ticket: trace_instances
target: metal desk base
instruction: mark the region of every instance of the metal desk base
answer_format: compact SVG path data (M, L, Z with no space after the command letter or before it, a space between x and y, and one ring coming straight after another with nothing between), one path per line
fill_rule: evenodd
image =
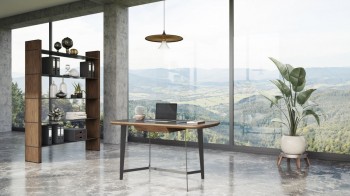
M171 169L165 169L161 168L151 167L151 147L150 136L149 139L149 165L148 167L144 167L129 169L124 169L125 149L127 126L122 124L121 129L121 133L120 154L120 180L123 180L123 173L144 170L154 170L166 172L182 174L186 174L186 181L187 193L188 191L188 175L199 173L201 173L201 179L204 179L204 165L203 144L203 129L197 129L198 137L199 158L200 160L200 170L188 171L187 160L187 129L185 130L185 134L184 136L185 140L186 162L186 170L184 171L177 170ZM148 134L149 136L149 131Z

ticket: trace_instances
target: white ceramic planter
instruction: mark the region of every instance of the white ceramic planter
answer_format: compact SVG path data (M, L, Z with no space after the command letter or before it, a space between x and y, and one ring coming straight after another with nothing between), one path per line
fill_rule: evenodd
M293 154L297 155L298 154L302 154L305 152L307 145L306 141L304 137L305 136L289 136L283 135L281 139L281 148L284 153L289 154Z

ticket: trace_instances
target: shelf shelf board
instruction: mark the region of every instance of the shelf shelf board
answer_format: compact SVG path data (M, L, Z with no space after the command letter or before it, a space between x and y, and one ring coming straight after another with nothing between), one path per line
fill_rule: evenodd
M42 52L42 54L44 54L56 56L71 58L83 60L94 60L97 58L83 56L79 55L75 55L64 53L52 51L46 50L41 50Z
M80 79L84 79L93 80L97 80L97 78L93 78L81 77L77 77L66 75L54 75L42 74L42 76L47 77L63 78Z
M53 98L43 97L40 99L50 99L55 100L70 99L74 100L77 99L83 99L90 100L99 99L97 98L90 98L92 97L88 98L71 98L67 97L63 98Z
M72 141L66 141L62 143L47 145L42 145L42 147L47 147L52 146L65 144L78 142L82 142L92 140L99 139L97 138L88 137L86 140Z
M80 119L68 119L68 120L66 119L58 121L42 121L41 125L42 124L43 125L54 125L62 123L69 121L74 121L72 122L78 121L93 120L97 120L97 118L84 118Z

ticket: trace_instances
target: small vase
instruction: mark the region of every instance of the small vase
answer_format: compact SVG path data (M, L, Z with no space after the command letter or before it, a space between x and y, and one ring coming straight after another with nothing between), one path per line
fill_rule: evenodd
M64 82L64 78L62 78L62 82L61 82L59 90L64 93L66 94L67 92L67 86Z
M52 83L50 86L50 96L49 94L50 98L56 98L57 88L57 87L54 82L53 80Z

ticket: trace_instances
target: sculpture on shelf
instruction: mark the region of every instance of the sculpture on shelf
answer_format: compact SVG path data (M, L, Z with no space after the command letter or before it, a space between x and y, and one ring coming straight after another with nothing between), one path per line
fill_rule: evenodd
M60 42L56 42L54 45L54 47L57 51L58 53L59 51L62 47Z
M56 107L56 108L53 109L48 115L50 118L50 120L54 121L58 121L61 120L61 117L64 116L64 113L61 109Z
M62 45L65 49L66 47L66 53L69 54L69 47L70 49L73 45L73 43L72 39L71 39L68 37L67 37L62 40Z

